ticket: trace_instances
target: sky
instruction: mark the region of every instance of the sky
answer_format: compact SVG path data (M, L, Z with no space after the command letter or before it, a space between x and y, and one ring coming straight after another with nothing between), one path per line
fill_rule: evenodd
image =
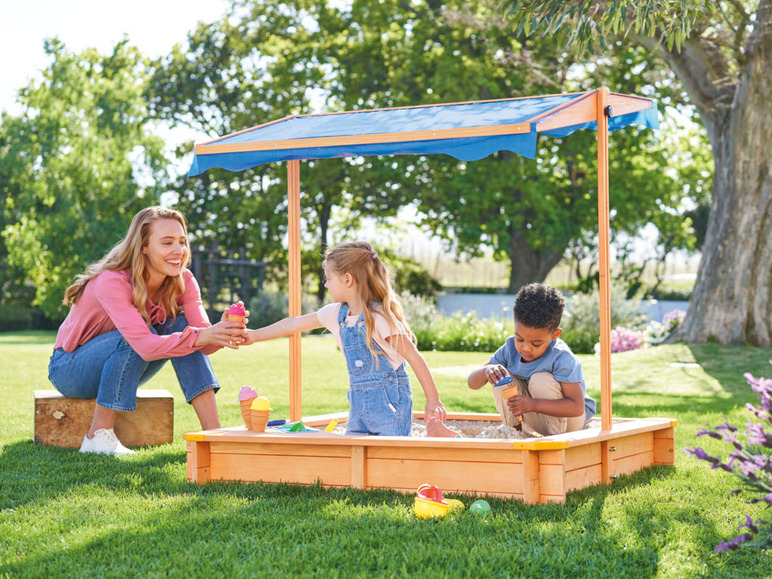
M15 103L18 90L28 85L31 79L40 79L40 70L46 68L50 62L44 52L43 43L45 38L57 36L69 50L76 53L92 47L106 54L125 36L146 56L157 57L167 53L175 43L183 43L188 32L194 29L198 21L212 22L222 16L230 4L228 0L136 0L130 2L113 2L109 0L24 0L4 3L0 20L0 110L16 114L19 110Z

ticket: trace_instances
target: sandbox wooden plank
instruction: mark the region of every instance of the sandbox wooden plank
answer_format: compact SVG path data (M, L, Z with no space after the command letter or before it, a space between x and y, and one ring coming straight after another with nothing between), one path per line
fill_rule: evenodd
M288 482L306 484L312 484L318 481L323 484L337 486L350 486L351 479L349 458L325 457L304 457L301 461L295 456L257 455L211 454L210 476L212 480L256 482Z

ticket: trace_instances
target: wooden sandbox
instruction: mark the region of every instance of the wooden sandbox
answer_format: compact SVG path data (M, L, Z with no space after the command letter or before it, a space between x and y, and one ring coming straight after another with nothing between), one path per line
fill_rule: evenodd
M293 433L270 429L264 433L249 432L244 426L186 433L188 481L204 484L210 481L285 482L366 489L385 488L412 493L423 483L437 485L445 492L465 492L519 499L527 503L564 502L568 492L598 484L611 482L617 475L628 474L653 465L673 465L675 420L660 418L632 419L615 418L611 431L599 427L555 436L517 440L456 438L348 436L318 432ZM478 420L501 422L498 414L449 413L448 420ZM325 426L333 417L345 422L346 414L305 418L303 422L309 426Z
M613 93L604 87L581 93L292 116L196 145L190 175L197 175L215 166L236 172L268 162L287 162L289 315L301 316L301 207L300 160L379 155L449 155L467 163L504 150L535 159L538 135L564 137L579 129L597 130L598 259L600 323L600 426L574 433L522 440L448 439L413 437L350 437L322 432L300 433L274 431L258 434L246 431L243 426L187 434L188 480L203 484L211 480L283 482L361 488L389 488L413 493L423 482L439 486L442 490L496 495L521 499L528 503L564 501L568 491L611 482L612 478L658 464L674 464L674 420L664 418L612 419L610 289L609 132L633 124L658 129L657 105L649 98ZM289 419L301 420L301 334L290 335ZM497 414L449 414L448 419L501 422ZM302 419L308 426L326 425L333 416Z

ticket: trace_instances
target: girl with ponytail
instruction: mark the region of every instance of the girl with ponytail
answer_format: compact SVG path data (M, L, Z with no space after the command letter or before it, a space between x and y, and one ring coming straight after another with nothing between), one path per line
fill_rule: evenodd
M247 331L246 344L272 339L323 327L331 331L345 357L350 381L348 398L351 406L345 434L410 435L412 422L412 393L405 363L410 364L423 389L426 399L425 417L427 434L437 436L456 436L442 424L446 417L446 412L426 362L415 346L415 341L399 300L392 288L387 270L372 246L364 241L341 244L327 251L323 264L327 288L334 302L314 313L285 319L260 329Z

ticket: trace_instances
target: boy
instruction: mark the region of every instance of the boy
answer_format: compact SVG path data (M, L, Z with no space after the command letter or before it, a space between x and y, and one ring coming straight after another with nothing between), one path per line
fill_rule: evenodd
M491 358L489 363L474 371L468 376L468 387L479 390L486 382L493 384L510 374L520 393L505 401L494 387L494 401L505 425L517 427L519 415L527 426L540 434L549 435L581 430L595 414L595 401L587 395L581 364L565 343L558 338L562 331L559 327L565 304L564 296L555 288L536 283L521 287L516 297L514 308L514 336L507 339Z

